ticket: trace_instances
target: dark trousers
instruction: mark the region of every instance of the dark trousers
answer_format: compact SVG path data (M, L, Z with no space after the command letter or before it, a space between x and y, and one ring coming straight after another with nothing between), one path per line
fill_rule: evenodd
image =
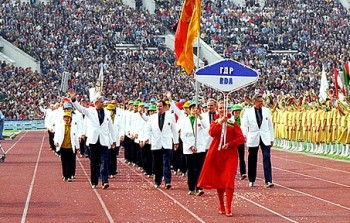
M118 173L118 172L117 169L118 171L117 159L119 155L120 147L121 146L117 146L115 149L116 162L115 165L115 172Z
M86 146L87 137L85 137L85 141L84 146L85 144L84 151L85 149L84 153L85 151L85 155L87 155L91 161L91 153L90 148L87 144Z
M72 178L74 172L75 165L73 164L75 160L74 159L74 154L72 148L61 148L61 156L62 170L62 174L64 178L69 179L67 178Z
M172 150L170 149L165 149L163 148L159 150L152 150L153 160L153 166L155 177L155 183L156 185L160 185L162 181L163 175L164 177L165 184L170 184L171 182L171 158Z
M72 172L72 176L74 176L75 178L76 172L76 149L74 153L73 152L72 165L73 165Z
M197 182L199 177L202 170L203 165L206 157L206 152L203 152L195 154L197 155L197 159L195 171L197 178L196 182ZM202 189L202 188L197 187L197 190Z
M186 159L184 154L183 153L183 144L181 139L179 139L179 145L178 149L173 151L173 170L176 171L180 171L184 173L185 173L187 169L186 166Z
M109 161L108 154L108 147L106 146L102 146L98 140L96 144L90 144L91 160L90 158L91 178L91 184L94 185L98 185L98 180L101 176L102 183L108 183L108 159Z
M245 155L245 145L243 144L239 146L238 147L239 161L240 173L241 177L243 174L246 174L246 170Z
M196 182L197 184L194 168L195 170L195 154L187 154L185 155L187 166L187 182L189 191L195 191L196 187Z
M124 150L124 157L127 162L130 162L132 158L131 155L132 154L131 151L131 146L132 140L127 136L125 136L123 144Z
M80 155L83 156L88 155L86 151L86 146L87 148L86 143L86 139L85 138L81 138L80 145Z
M142 168L143 166L142 158L141 149L139 143L135 143L134 141L133 146L133 157L134 163L138 166Z
M117 152L116 148L112 148L108 150L109 154L109 158L108 173L110 175L115 175L117 170L116 153Z
M138 143L137 145L132 139L131 141L131 145L130 143L131 147L131 154L130 158L131 157L129 161L134 164L137 164L137 151L138 153L137 148Z
M145 171L145 155L144 146L142 149L139 145L139 157L138 155L139 161L139 166L143 169L141 170Z
M204 163L206 153L202 153L187 154L185 155L187 166L187 179L188 187L189 191L196 191L202 188L197 188L197 182Z
M50 131L48 131L49 138L49 142L51 150L56 151L56 148L54 144L54 133Z
M152 169L152 158L151 145L149 144L145 144L143 148L142 148L144 156L144 169L147 175L151 175L153 174Z
M261 140L260 141L260 147L262 151L263 159L263 165L264 171L265 183L270 182L272 182L272 176L271 159L270 152L271 150L271 146L267 146L263 144ZM248 162L248 177L250 182L255 182L256 178L257 166L257 159L258 151L259 147L249 147Z

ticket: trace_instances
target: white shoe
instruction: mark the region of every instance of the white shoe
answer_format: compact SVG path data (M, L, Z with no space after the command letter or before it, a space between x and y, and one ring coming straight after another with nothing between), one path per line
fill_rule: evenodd
M266 188L270 188L274 186L275 185L271 182L267 182L265 185Z

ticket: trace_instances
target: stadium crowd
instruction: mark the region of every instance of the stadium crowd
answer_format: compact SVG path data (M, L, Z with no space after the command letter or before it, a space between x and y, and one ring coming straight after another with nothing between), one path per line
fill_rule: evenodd
M117 1L56 1L47 5L19 3L13 4L8 1L2 1L1 8L0 35L41 62L41 73L23 68L17 68L3 62L1 66L1 88L5 109L6 119L34 119L40 116L33 108L42 100L48 103L58 101L57 97L64 94L60 91L60 83L63 71L71 74L69 85L78 91L81 96L87 96L89 87L94 87L101 66L105 73L104 88L105 96L110 99L117 99L120 103L132 99L148 101L152 98L161 99L165 91L171 89L176 95L176 99L193 99L193 78L180 75L181 71L175 64L174 53L165 46L162 39L157 37L169 31L179 17L181 9L181 1L156 1L158 5L155 16L143 9L133 9ZM349 15L337 1L281 1L267 0L263 8L253 4L239 6L228 0L220 0L216 1L204 0L201 22L201 38L226 58L231 58L254 68L260 72L260 77L257 83L233 94L232 102L242 102L257 92L269 94L275 97L282 94L299 98L307 90L314 88L317 96L322 65L325 65L330 86L334 87L332 79L332 65L336 62L340 64L348 58L349 45L347 43ZM202 87L200 93L202 98L219 97L213 90ZM272 50L295 50L299 53L282 54L273 53ZM120 44L128 44L136 47L119 48Z
M329 83L332 83L332 66L334 62L341 63L348 60L349 45L346 40L349 35L349 15L338 1L280 1L268 0L262 9L258 4L251 4L247 7L235 5L232 1L217 0L219 1L203 1L203 8L201 22L201 38L225 58L231 58L242 63L259 70L261 75L259 81L252 87L262 90L269 91L277 96L281 91L299 97L303 94L304 90L309 90L309 86L319 86L321 66L326 65ZM166 25L174 24L179 17L181 9L180 1L170 1L164 0L159 3L158 16L161 21L166 18ZM297 52L284 54L272 52L281 50Z
M120 147L124 148L124 162L140 168L148 178L154 175L154 186L159 189L162 183L165 189L172 188L171 180L173 174L187 176L188 194L202 196L205 189L217 189L220 204L219 213L232 217L231 206L233 197L234 175L237 171L238 156L237 147L246 144L248 148L248 177L245 170L245 163L241 169L241 180L248 178L250 188L255 186L258 147L263 147L265 188L273 187L270 156L270 148L275 145L292 150L350 157L350 125L348 121L350 102L342 104L330 97L331 101L323 106L317 99L322 67L325 67L331 88L335 87L331 77L334 65L339 66L348 59L349 16L339 3L332 1L284 1L268 0L262 9L259 5L235 6L231 0L204 1L201 22L201 37L224 57L234 59L259 71L260 75L258 82L233 94L227 107L216 91L202 86L200 92L200 108L194 100L194 82L192 77L182 75L182 71L175 63L174 53L166 47L160 35L170 32L179 15L181 8L180 1L159 1L155 16L142 9L132 9L118 1L109 0L105 1L58 1L48 4L27 4L3 2L0 9L3 16L0 25L0 35L41 62L41 72L26 68L21 68L2 62L0 76L1 109L8 120L23 120L45 118L45 126L48 131L51 150L61 157L63 181L72 182L75 177L76 155L80 151L80 157L90 157L91 185L95 190L101 177L103 190L109 188L109 179L113 179L118 172L116 160ZM101 69L104 73L103 94L89 100L89 89L95 87ZM227 168L228 175L212 174L203 175L203 170L223 170L214 167L224 164ZM69 94L61 91L61 78L66 71L71 75L68 82ZM226 182L212 187L211 182L222 182L209 176L221 176ZM295 50L297 53L278 54L274 50ZM220 149L228 151L224 157L215 155ZM223 123L232 133L221 134ZM223 187L226 194L226 206L223 200Z

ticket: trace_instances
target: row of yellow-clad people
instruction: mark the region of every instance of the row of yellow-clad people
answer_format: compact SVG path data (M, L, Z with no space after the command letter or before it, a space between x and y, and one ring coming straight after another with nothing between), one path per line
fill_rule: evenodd
M276 109L271 111L274 125L275 138L291 140L292 141L301 141L315 143L333 143L350 144L350 120L349 115L350 113L348 109L338 109L334 108L326 109L323 107L316 107L310 107L299 109L293 109L289 108L285 109Z

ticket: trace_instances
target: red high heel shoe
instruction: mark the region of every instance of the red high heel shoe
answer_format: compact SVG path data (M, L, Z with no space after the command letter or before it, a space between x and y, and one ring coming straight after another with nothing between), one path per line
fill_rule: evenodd
M226 207L221 207L221 205L218 209L219 214L225 214L226 213L225 208Z
M226 216L228 217L232 217L233 215L231 210L230 212L226 212Z
M233 190L231 189L226 189L226 215L227 217L231 217L233 216L232 213L232 206L231 206L233 198Z

